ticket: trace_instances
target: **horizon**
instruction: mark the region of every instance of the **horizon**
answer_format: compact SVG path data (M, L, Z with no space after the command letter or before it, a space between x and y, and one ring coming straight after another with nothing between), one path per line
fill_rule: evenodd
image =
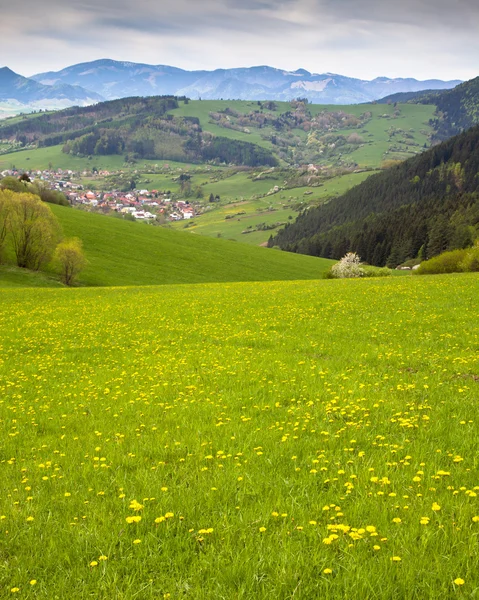
M459 0L453 5L446 0L404 0L402 4L373 0L245 0L238 6L231 0L205 0L198 4L191 0L162 0L154 5L148 0L138 0L134 7L124 0L83 0L80 4L75 0L46 0L40 5L32 0L19 0L17 4L3 7L0 25L0 53L6 65L14 71L28 77L46 71L57 71L72 65L98 60L98 56L107 56L113 61L169 65L186 70L208 70L241 68L248 64L269 65L288 71L303 68L313 73L332 73L369 81L378 77L453 80L466 80L478 76L476 58L479 54L479 7L475 0Z

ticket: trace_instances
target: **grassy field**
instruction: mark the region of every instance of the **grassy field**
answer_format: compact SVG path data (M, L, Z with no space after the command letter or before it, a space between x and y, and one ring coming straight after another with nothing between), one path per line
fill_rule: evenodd
M79 280L80 285L95 286L116 286L185 283L274 280L303 278L308 279L319 279L322 273L329 268L333 261L260 248L250 247L223 240L216 240L123 220L64 207L51 205L51 208L60 221L65 237L78 237L82 239L88 265L81 274ZM7 285L11 285L12 276L0 270L0 288L5 280Z
M281 185L282 181L266 180L253 181L246 173L238 173L231 177L204 186L206 199L210 192L219 193L223 201L236 200L220 206L213 205L212 209L197 217L191 222L180 221L170 224L175 229L185 229L190 232L213 237L219 237L255 245L259 245L267 241L274 230L257 231L247 234L241 234L250 227L254 229L260 223L274 224L278 222L286 222L291 218L296 218L298 212L292 208L302 202L306 205L317 204L342 193L366 179L373 172L359 172L329 179L320 187L301 187L283 190L275 194L262 198L250 199L268 192L275 185ZM225 219L234 215L234 218Z
M35 272L9 265L0 265L0 288L19 287L63 287L56 276L42 272Z
M118 289L6 290L1 291L0 422L2 427L0 471L0 596L32 598L165 599L377 599L416 600L476 597L479 584L479 539L477 390L478 368L478 275L347 281L248 283Z
M95 167L99 170L108 170L113 171L125 169L124 160L124 156L116 155L103 156L81 157L63 153L61 145L48 147L26 150L0 155L0 170L9 169L13 166L17 169L32 170L43 170L51 168L78 171L86 170L90 171ZM179 166L184 169L187 165L184 163L177 163L173 161L149 160L144 159L127 169L132 171L145 169L155 165L161 166L166 164L173 168Z

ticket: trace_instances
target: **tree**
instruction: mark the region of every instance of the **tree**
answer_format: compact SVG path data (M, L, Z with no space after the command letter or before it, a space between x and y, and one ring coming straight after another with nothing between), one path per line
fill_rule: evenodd
M18 193L27 191L28 187L25 181L17 179L17 178L12 176L8 176L0 180L0 185L2 189L10 190Z
M36 270L49 261L60 235L60 226L48 205L42 202L39 197L28 193L12 194L7 198L7 229L12 241L13 250L19 267Z
M353 278L362 277L364 274L364 272L360 265L361 264L361 260L358 254L350 252L348 252L342 259L331 268L331 272L334 278Z
M9 199L13 194L13 192L4 190L0 190L0 264L2 261L2 257L8 229L8 205Z
M66 239L59 243L55 250L54 257L54 263L60 273L62 281L67 285L71 286L80 272L85 266L87 262L83 251L81 239L76 238L69 239Z

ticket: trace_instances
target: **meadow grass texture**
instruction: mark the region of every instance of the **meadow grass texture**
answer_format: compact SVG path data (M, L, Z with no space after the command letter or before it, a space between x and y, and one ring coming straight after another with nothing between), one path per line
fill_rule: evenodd
M138 598L377 599L475 598L479 590L478 357L478 275L466 274L420 278L185 285L141 288L79 289L7 289L0 291L0 597L128 599Z

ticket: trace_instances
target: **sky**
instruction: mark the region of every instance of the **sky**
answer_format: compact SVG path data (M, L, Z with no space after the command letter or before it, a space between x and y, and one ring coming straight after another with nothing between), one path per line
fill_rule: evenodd
M186 69L210 69L267 65L288 70L303 68L315 73L334 73L366 79L379 76L451 79L469 79L479 75L479 0L134 0L0 0L0 66L7 66L25 76L102 58L174 66Z

